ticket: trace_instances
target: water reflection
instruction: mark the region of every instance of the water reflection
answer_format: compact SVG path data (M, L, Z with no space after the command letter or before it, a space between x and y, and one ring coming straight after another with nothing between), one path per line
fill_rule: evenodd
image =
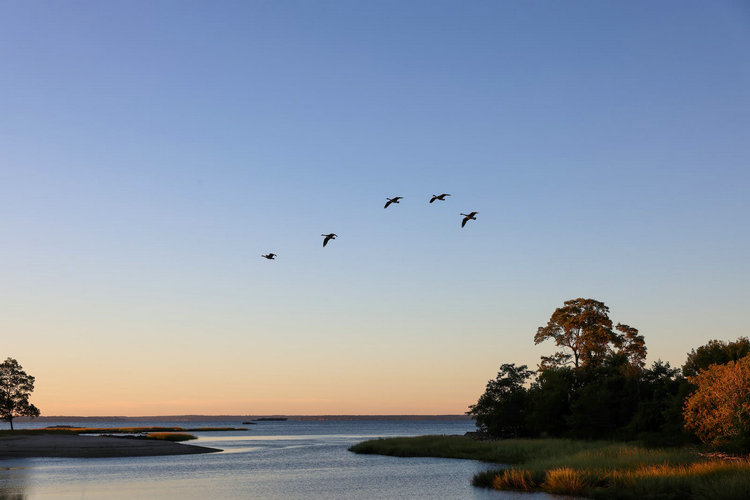
M28 467L22 466L10 466L11 461L0 461L4 466L0 468L0 500L23 500L27 498L26 493L26 489L31 471Z

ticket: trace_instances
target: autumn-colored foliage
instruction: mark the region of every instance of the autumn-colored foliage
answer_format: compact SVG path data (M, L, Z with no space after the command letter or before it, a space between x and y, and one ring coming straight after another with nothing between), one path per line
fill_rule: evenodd
M546 326L539 327L534 338L536 345L550 338L561 349L550 356L543 356L540 368L558 367L572 363L574 367L595 367L601 365L607 357L615 353L624 355L633 367L639 369L645 366L646 349L644 338L637 329L619 322L613 330L613 323L609 317L609 308L602 302L592 299L577 298L567 301L553 312Z
M697 386L697 390L686 399L684 407L685 427L691 430L705 443L720 444L750 434L750 354L736 361L731 361L725 364L715 364L688 379Z

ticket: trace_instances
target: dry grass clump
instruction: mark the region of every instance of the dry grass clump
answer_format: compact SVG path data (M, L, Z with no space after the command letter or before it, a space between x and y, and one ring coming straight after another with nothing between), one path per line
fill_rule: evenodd
M530 471L514 469L507 469L497 474L492 481L492 488L499 490L533 491L538 488Z
M589 489L590 483L583 471L565 467L548 470L545 475L545 481L541 486L545 491L555 494L576 495L581 495Z

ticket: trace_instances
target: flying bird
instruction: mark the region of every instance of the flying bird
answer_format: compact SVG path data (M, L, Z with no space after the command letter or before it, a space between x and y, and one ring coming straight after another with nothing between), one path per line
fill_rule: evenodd
M476 216L479 212L471 212L468 214L461 213L460 215L464 216L461 226L463 228L469 220L476 220Z
M320 235L324 237L323 243L323 247L325 247L329 241L329 240L334 239L338 236L337 235L333 233L328 233L330 234L322 234Z
M263 255L261 256L269 260L274 260L277 255L278 254L270 253L269 254Z
M385 204L384 209L389 207L388 206L392 203L394 203L398 204L400 199L403 199L403 197L399 196L397 196L393 198L387 198L387 202Z
M430 199L429 203L433 203L436 200L445 201L445 197L450 196L452 196L450 194L444 193L440 195L432 195L431 199Z

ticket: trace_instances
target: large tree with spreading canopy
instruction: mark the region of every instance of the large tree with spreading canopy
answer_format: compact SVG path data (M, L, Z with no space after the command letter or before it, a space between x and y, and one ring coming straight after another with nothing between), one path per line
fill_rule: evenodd
M630 326L618 323L614 330L612 321L609 317L609 308L602 302L592 299L577 298L567 301L553 312L546 326L539 327L534 338L536 345L551 338L560 349L551 356L542 356L541 369L557 366L563 366L572 363L575 368L599 366L608 355L615 352L625 355L633 366L640 368L644 365L646 351L644 337L638 334L638 330Z

